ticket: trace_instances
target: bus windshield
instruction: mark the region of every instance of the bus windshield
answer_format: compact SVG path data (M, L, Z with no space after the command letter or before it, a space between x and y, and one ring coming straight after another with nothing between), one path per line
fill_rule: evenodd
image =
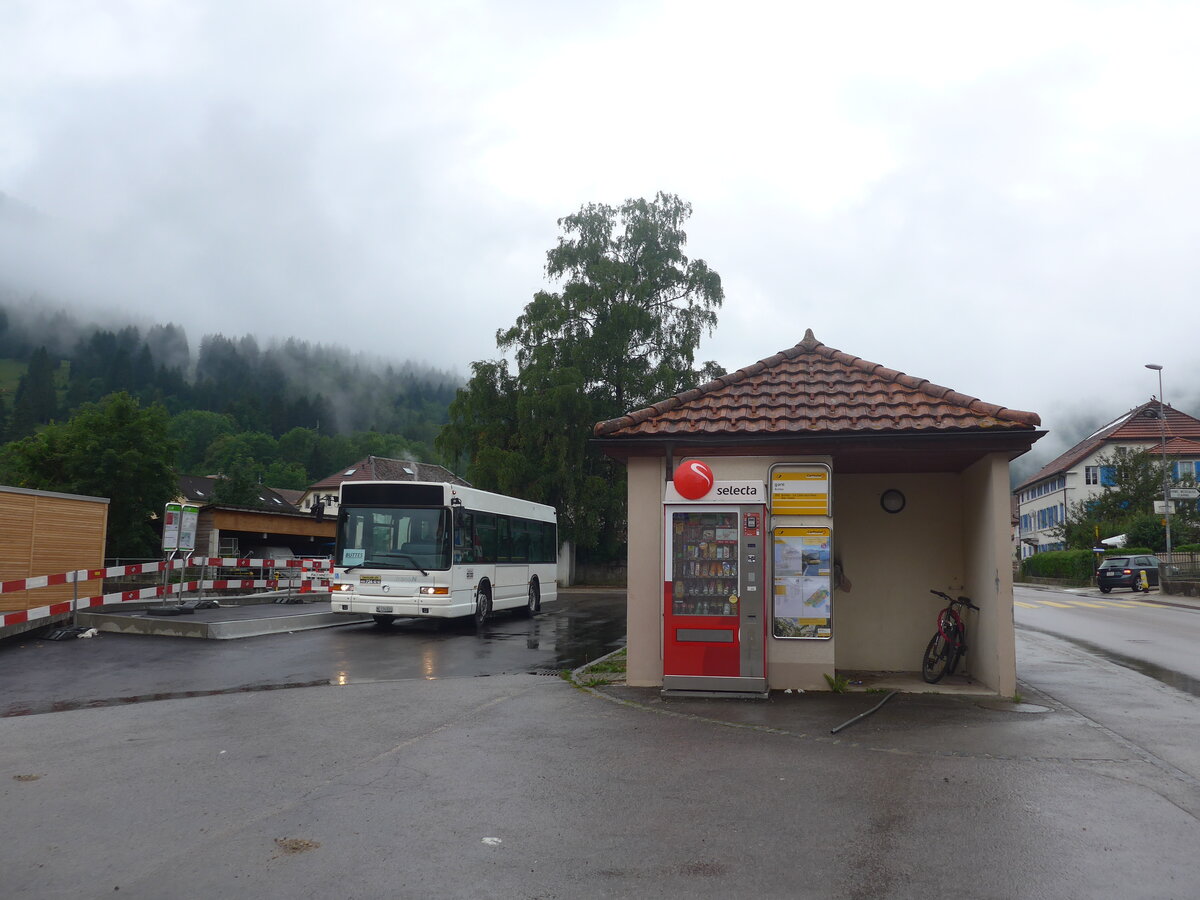
M339 511L336 566L420 570L447 570L450 566L450 514L446 508L416 508L344 507Z

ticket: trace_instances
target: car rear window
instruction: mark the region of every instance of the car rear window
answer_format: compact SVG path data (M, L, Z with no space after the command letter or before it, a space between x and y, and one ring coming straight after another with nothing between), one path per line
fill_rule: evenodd
M1102 567L1109 567L1122 568L1128 565L1129 561L1129 558L1123 558L1111 557L1102 562Z

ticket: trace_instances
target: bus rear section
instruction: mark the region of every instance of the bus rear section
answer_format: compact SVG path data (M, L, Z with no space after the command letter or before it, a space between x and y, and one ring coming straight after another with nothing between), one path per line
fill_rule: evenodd
M398 617L454 618L473 615L480 624L495 611L508 608L531 615L557 596L557 535L555 510L547 506L451 484L406 482L349 482L342 485L338 517L332 607L335 613L372 616L383 625Z

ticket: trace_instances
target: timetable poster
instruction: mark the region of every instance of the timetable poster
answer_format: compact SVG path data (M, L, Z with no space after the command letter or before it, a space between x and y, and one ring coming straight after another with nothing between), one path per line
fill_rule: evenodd
M826 527L779 527L774 530L773 636L780 638L827 640L832 638L832 602L831 528Z

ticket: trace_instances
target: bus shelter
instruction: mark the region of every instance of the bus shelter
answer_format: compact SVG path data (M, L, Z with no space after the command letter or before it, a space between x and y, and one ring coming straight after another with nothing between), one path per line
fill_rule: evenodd
M809 331L798 345L684 393L594 426L594 440L609 455L625 463L628 476L628 684L668 689L758 693L776 689L828 690L827 678L845 672L917 673L941 603L929 590L970 596L981 610L971 614L966 676L1002 696L1016 692L1009 463L1042 436L1039 415L994 405L826 346Z

